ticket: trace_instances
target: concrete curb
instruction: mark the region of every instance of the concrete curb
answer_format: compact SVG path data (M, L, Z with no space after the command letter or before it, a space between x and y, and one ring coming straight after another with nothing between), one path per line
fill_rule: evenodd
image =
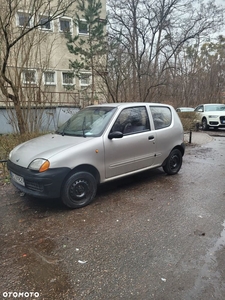
M195 144L200 145L208 143L212 141L214 139L209 134L201 132L185 132L184 135L184 139L185 143L189 143L190 139L191 141L190 145L191 144ZM191 133L191 138L190 136Z

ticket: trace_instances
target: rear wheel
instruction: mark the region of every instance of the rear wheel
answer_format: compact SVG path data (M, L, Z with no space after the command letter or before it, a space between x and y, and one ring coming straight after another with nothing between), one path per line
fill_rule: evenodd
M173 150L172 150L166 161L166 163L163 167L163 169L166 173L170 175L174 175L174 174L178 173L182 165L182 154L180 150L176 149L175 149Z
M202 121L202 129L205 131L209 129L209 127L207 123L207 119L205 117Z
M85 206L89 204L94 198L96 194L97 188L97 184L95 179L93 175L87 172L79 172L71 175L66 181L63 186L62 195L62 200L65 205L71 208L80 208Z

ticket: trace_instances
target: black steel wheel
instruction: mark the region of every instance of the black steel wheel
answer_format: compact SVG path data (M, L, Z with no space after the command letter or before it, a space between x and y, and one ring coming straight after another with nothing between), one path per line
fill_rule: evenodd
M166 163L163 167L163 169L166 173L170 175L174 175L174 174L178 173L182 165L182 154L180 150L176 149L175 149L173 150L172 150L166 161Z
M87 172L79 172L71 175L66 181L63 186L62 193L62 200L65 205L71 208L80 208L85 206L89 204L94 198L96 194L97 188L97 184L95 179L93 175Z

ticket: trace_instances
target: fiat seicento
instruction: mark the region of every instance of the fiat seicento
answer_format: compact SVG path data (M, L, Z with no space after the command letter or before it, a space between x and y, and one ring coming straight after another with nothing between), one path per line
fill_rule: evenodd
M7 165L11 175L11 181L21 191L36 197L49 198L60 198L65 205L72 208L78 208L88 205L94 198L99 184L154 168L162 167L167 174L173 175L178 173L182 165L182 159L185 149L183 141L183 128L180 120L174 108L169 105L153 103L119 103L115 104L105 104L86 107L75 114L54 133L44 135L21 144L14 148L10 153Z

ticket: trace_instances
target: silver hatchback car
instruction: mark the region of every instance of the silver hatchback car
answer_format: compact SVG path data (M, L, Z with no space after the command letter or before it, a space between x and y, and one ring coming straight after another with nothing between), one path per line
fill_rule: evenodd
M28 141L15 147L10 153L7 165L11 175L11 182L20 190L35 197L54 198L61 198L64 204L72 208L80 208L90 203L95 197L98 184L131 175L144 170L161 167L166 173L171 175L175 174L180 170L185 149L183 141L183 128L180 120L174 108L169 105L153 103L118 103L89 106L75 114L54 133L48 134Z

